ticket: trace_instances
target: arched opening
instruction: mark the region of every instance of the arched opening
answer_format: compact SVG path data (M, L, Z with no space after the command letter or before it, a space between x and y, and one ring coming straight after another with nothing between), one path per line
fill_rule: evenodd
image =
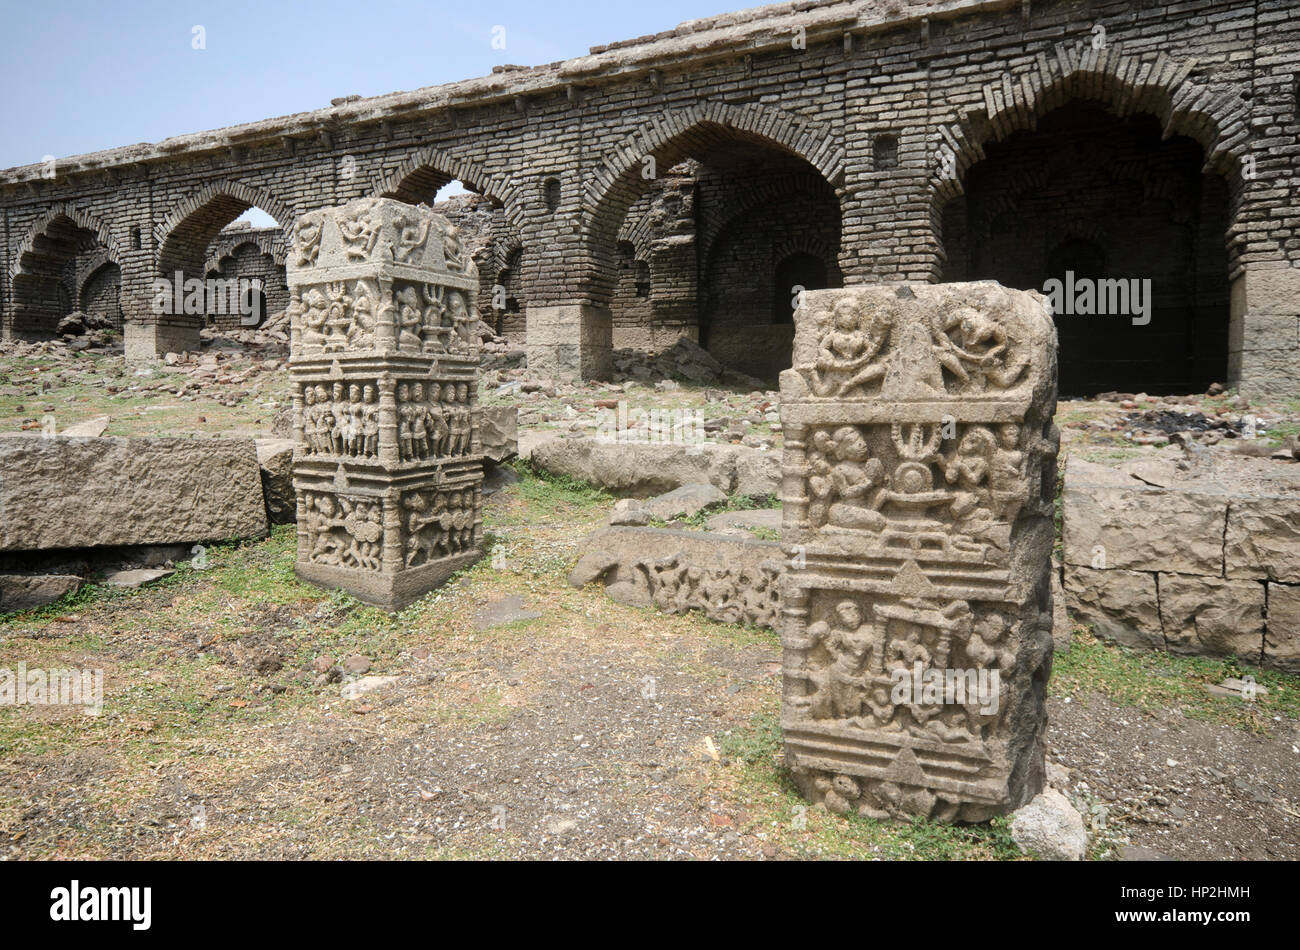
M87 328L120 330L123 323L123 311L121 301L121 271L119 266L111 261L105 261L93 270L81 285L79 309L84 315L84 324Z
M552 213L558 211L562 198L562 187L558 178L553 177L549 177L544 181L543 188L543 198L546 209Z
M1060 391L1063 396L1086 396L1108 391L1160 394L1198 392L1227 376L1229 285L1225 238L1229 217L1228 187L1220 176L1203 174L1204 150L1195 140L1180 135L1163 138L1159 121L1145 113L1119 118L1098 102L1075 100L1041 117L1036 130L1019 132L985 146L986 157L968 170L962 195L950 201L943 212L946 280L994 279L1008 286L1038 290L1052 297L1060 345Z
M285 268L286 224L263 207L250 201L246 195L217 192L199 202L172 226L162 239L150 307L160 321L173 325L195 329L207 327L218 333L258 328L283 313L289 301Z
M702 122L669 140L610 184L594 213L586 236L594 266L591 293L599 301L608 297L614 346L658 351L684 336L695 340L728 369L770 381L791 364L793 330L789 316L774 309L775 289L795 272L817 287L839 286L840 204L833 187L814 166L786 147L760 135L713 122Z
M821 256L807 252L801 251L789 255L778 262L775 269L773 292L772 323L793 323L793 316L800 294L805 291L824 289L829 286L827 263Z
M19 255L13 281L13 313L10 332L14 338L32 340L49 339L60 333L81 333L89 329L120 330L122 326L121 273L112 249L104 244L104 232L73 219L70 214L57 213L39 227ZM84 318L65 319L88 306L92 307L97 317L88 325Z
M219 233L208 249L207 280L220 279L224 284L214 286L205 317L206 326L220 332L280 325L289 302L285 265L285 237L273 219L256 209L251 209ZM232 286L239 298L237 307L229 307L229 291ZM227 305L221 306L223 296Z

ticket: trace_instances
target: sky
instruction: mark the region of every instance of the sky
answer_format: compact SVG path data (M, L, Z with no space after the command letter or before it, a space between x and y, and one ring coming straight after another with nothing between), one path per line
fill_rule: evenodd
M0 168L40 162L47 155L62 157L326 107L332 98L355 94L371 96L481 76L498 64L538 65L586 54L588 47L670 29L680 22L754 5L753 0L572 0L420 2L409 0L307 0L300 2L225 0L94 0L9 0L0 32L0 81L7 93L0 102ZM493 27L504 27L504 49L493 48Z

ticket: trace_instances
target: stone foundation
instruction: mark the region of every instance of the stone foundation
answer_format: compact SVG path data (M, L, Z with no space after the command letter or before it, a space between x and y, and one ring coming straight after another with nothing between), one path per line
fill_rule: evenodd
M1067 466L1063 499L1064 585L1072 617L1104 638L1131 647L1197 655L1235 656L1251 664L1300 672L1300 630L1293 605L1300 600L1300 486L1268 460L1237 459L1235 472L1215 479L1212 472L1181 471L1172 460L1132 463L1114 469L1074 459ZM1247 482L1271 477L1248 490Z

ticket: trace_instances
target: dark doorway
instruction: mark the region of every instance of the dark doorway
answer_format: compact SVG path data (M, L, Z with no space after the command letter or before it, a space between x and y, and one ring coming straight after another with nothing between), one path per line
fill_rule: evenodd
M945 207L946 280L994 279L1009 286L1046 292L1060 282L1055 318L1060 346L1060 393L1065 396L1086 396L1108 391L1160 394L1198 392L1226 377L1229 310L1228 264L1224 238L1228 219L1227 189L1222 177L1202 175L1203 149L1192 138L1163 138L1158 120L1148 114L1117 118L1098 103L1074 102L1043 117L1036 130L1021 132L986 146L986 158L969 169L963 195Z

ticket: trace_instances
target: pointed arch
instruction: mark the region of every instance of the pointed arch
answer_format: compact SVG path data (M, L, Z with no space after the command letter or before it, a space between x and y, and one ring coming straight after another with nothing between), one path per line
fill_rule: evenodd
M1249 135L1249 105L1235 85L1201 85L1190 78L1196 60L1180 60L1161 52L1153 60L1126 56L1119 45L1099 51L1064 42L1037 56L1036 65L1017 76L1005 72L1000 81L982 87L983 108L973 109L938 129L936 147L941 157L930 174L936 209L963 192L965 171L985 157L984 146L991 141L1002 141L1014 132L1036 128L1039 118L1075 99L1099 101L1121 118L1137 113L1155 115L1166 138L1181 134L1195 139L1205 150L1205 171L1231 177L1239 188L1246 141Z
M114 263L122 264L118 244L110 228L93 215L68 203L59 203L54 205L31 225L18 246L9 268L9 277L12 281L22 269L24 257L34 251L36 242L60 219L67 219L80 228L93 232Z
M472 160L454 155L432 146L425 146L414 151L396 167L374 180L371 190L374 196L392 198L414 204L424 201L442 187L455 180L460 180L469 189L487 197L503 209L507 220L517 226L523 211L516 188L510 179L493 176Z

